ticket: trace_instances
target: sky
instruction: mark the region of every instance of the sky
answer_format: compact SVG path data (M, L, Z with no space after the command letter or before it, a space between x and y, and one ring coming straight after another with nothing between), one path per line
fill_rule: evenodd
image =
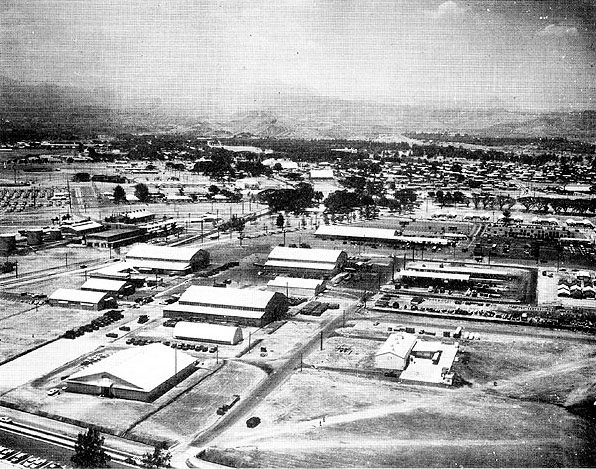
M257 96L280 92L403 105L451 106L463 103L514 110L571 110L594 109L596 93L596 10L594 0L537 1L523 2L510 1L338 0L1 0L0 5L0 74L24 82L40 82L110 90L128 102L160 101L182 108L203 105L227 111L251 106Z

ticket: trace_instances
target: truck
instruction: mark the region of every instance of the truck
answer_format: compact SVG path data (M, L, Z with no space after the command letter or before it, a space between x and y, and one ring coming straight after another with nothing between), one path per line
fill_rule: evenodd
M225 404L221 406L217 409L217 415L223 415L240 400L240 396L236 394L232 396L232 400L227 404Z

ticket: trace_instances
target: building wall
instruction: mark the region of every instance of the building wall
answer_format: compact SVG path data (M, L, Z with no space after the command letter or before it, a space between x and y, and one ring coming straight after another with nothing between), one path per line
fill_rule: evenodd
M196 271L201 269L208 265L210 261L210 256L208 252L204 250L199 250L192 258L190 262L191 267L192 271Z
M407 358L402 358L390 353L385 353L375 357L375 367L377 368L393 370L405 370L407 363Z
M136 390L121 388L114 386L111 387L111 393L114 398L150 402L160 396L192 374L196 369L194 363L191 364L149 392L142 390ZM102 394L102 388L96 385L77 382L67 382L67 391L76 393L93 395L98 396Z
M268 319L266 314L261 318L249 318L233 314L233 312L227 315L214 315L206 313L194 312L182 312L165 308L163 309L163 318L180 318L184 320L188 320L197 319L212 323L235 324L253 327L262 327L273 319Z
M315 289L309 288L290 287L286 288L285 286L268 286L268 290L274 291L286 295L286 293L291 297L304 297L309 298L317 295L323 290L322 286Z

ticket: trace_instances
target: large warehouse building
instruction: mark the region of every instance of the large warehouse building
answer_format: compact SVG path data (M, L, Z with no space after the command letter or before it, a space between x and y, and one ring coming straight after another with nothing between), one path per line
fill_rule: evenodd
M155 342L147 346L122 350L73 374L66 379L67 390L72 392L149 402L153 400L187 377L195 371L195 359L187 354Z
M242 330L238 327L218 324L214 324L191 322L181 321L176 323L173 333L174 339L185 340L190 340L231 345L235 345L243 340Z
M451 285L455 287L463 288L470 284L470 274L463 274L447 272L436 272L408 270L402 270L396 273L395 280L399 281L410 286L418 287L439 286Z
M116 301L112 294L104 291L87 291L75 289L60 288L50 295L48 301L51 306L65 307L74 309L99 310L116 307L117 305Z
M209 252L200 249L163 246L157 246L149 244L140 244L133 247L126 256L126 261L128 265L140 271L159 273L175 273L184 274L196 271L204 267L209 264Z
M223 288L193 285L186 290L177 302L165 307L163 311L163 317L189 319L199 319L207 322L240 324L250 326L261 327L274 320L287 311L288 307L287 298L281 293L251 289L245 289Z
M290 273L293 275L319 278L326 275L330 276L334 275L340 271L347 261L347 254L342 250L319 249L293 248L277 246L273 249L269 255L264 267L268 272Z
M409 236L398 235L399 231L394 229L372 228L358 227L339 225L320 225L315 233L315 236L329 240L345 240L363 242L372 242L389 244L394 245L404 245L402 244L417 245L444 246L448 245L453 242L447 238L433 237Z
M269 290L282 293L289 297L303 297L310 298L322 293L325 288L325 280L290 277L282 276L278 276L268 282L267 287Z

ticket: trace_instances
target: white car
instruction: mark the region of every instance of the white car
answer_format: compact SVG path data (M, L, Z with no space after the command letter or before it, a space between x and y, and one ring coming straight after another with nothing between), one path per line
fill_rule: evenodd
M56 388L51 388L47 393L48 396L53 396L60 393L60 389Z
M5 423L12 423L13 421L10 417L4 416L0 416L0 422Z

